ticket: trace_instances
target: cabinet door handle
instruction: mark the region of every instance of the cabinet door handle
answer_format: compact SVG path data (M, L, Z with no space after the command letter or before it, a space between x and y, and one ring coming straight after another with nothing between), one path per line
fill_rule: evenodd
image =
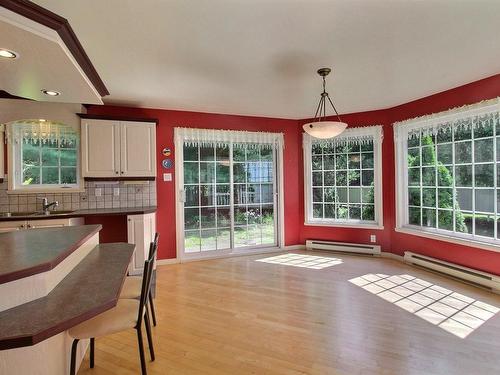
M27 224L27 227L28 229L32 227L31 226L30 224Z
M119 172L117 171L115 171L115 174L119 174Z
M23 224L19 226L20 229L24 229L25 225L24 227L24 224Z
M119 173L123 174L125 172L122 171Z

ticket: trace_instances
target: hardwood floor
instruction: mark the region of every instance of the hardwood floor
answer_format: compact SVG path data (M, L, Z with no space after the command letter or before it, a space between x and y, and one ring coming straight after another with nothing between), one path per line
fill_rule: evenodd
M157 361L148 363L148 374L418 374L496 374L500 374L500 312L495 315L463 339L380 297L348 281L367 274L409 275L499 308L500 296L393 260L378 258L298 251L293 253L336 258L342 261L321 270L255 261L277 255L271 254L204 261L158 267L156 301L158 325L153 331ZM140 370L135 331L127 332L96 340L96 363L94 369L89 369L88 353L79 371L79 375L139 374Z

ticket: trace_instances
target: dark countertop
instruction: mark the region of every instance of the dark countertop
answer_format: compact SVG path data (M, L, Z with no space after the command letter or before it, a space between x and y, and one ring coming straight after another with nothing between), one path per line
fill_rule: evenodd
M37 215L7 216L0 216L0 221L34 220L41 220L63 218L68 218L92 216L116 216L125 215L144 214L156 212L157 208L156 206L148 206L144 207L135 207L113 208L84 209L61 213L57 213L57 211L51 211L51 215Z
M8 282L51 270L72 253L90 238L102 229L102 225L86 225L82 226L69 226L60 228L46 228L0 233L0 284Z
M0 312L0 350L30 346L51 337L116 306L134 249L136 245L121 243L98 244L47 296L24 304L5 311Z

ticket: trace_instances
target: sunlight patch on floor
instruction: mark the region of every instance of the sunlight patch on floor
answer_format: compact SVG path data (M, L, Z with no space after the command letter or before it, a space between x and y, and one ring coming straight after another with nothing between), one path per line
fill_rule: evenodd
M351 279L350 282L362 288L439 327L461 338L466 337L485 322L499 312L499 308L423 280L410 275L395 275L391 276L383 274L366 274L366 275Z
M278 264L297 267L313 269L322 269L333 266L343 263L341 259L329 257L317 256L298 254L294 254L290 253L256 260L256 261L261 262L274 264Z

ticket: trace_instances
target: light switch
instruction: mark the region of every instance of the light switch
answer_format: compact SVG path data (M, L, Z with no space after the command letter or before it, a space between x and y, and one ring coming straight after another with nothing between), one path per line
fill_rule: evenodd
M172 181L172 174L170 173L163 173L163 181Z
M371 243L375 243L376 241L376 235L370 235L370 241Z

